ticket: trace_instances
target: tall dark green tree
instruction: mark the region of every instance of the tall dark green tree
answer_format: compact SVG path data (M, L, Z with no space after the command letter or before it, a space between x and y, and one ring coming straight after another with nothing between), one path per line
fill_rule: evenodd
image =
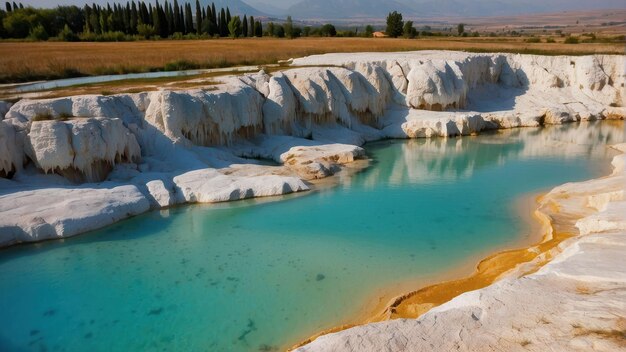
M255 24L254 17L252 16L250 16L248 30L248 37L254 37L255 35Z
M155 31L160 35L161 35L162 27L161 19L159 14L160 10L160 6L157 0L154 7L151 9L153 9L152 14L152 21Z
M263 35L263 27L261 21L256 21L255 24L254 29L256 38L257 37L262 37Z
M190 4L186 2L185 7L185 33L187 34L192 33L194 32L193 21L192 9Z
M217 14L216 10L215 5L213 2L211 5L211 12L213 17L212 18L213 23L217 26L218 20Z
M248 35L248 20L246 15L244 15L244 16L241 23L242 30L241 28L241 34L243 37L247 37Z
M416 37L418 32L417 31L413 26L413 21L407 21L404 23L403 30L403 35L405 38L412 39Z
M206 17L203 23L203 31L212 36L212 35L216 34L214 32L214 27L212 10L210 5L207 5L206 12Z
M390 37L396 38L403 34L403 24L404 26L402 15L396 11L388 14L386 22L387 24L386 30L386 34Z
M180 12L178 2L177 0L174 0L173 7L173 31L176 32L182 32L180 24Z
M171 35L173 32L173 18L172 11L170 3L166 0L163 7L164 7L164 18L166 25L167 36Z
M226 13L223 7L220 12L219 26L220 31L219 35L223 37L227 36L228 29L227 26Z
M151 19L150 14L148 8L145 3L146 2L141 2L140 11L140 16L141 20L140 22L144 24L151 24L150 17Z
M138 21L138 12L137 7L134 1L133 1L131 6L130 25L132 33L133 34L137 33L136 32Z
M242 28L242 24L241 20L239 16L234 16L228 24L228 29L230 37L234 38L238 38L241 34Z
M293 26L293 22L291 16L287 16L286 22L285 23L283 27L284 27L285 37L290 38L288 39L293 39L294 35Z
M202 18L202 14L200 5L199 0L196 0L195 9L195 16L196 22L195 20L196 26L196 33L199 34L201 33Z
M185 25L185 6L184 8L182 4L180 5L179 6L179 32L184 33L185 33L186 28Z

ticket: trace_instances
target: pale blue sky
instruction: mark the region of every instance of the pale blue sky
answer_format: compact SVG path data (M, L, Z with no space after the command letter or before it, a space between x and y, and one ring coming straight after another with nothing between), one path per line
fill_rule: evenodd
M96 2L97 3L105 3L108 1L104 0L81 1L77 0L25 0L19 1L25 5L31 5L35 7L54 7L60 4L85 5L83 4ZM262 3L266 3L275 6L279 7L286 8L296 3L301 0L257 0L247 1L243 1L249 4ZM121 2L125 3L127 0L120 0L118 1L109 1L110 3L117 2ZM179 0L179 2L185 2L185 0ZM190 2L195 2L195 0L191 0ZM160 0L161 3L165 0Z

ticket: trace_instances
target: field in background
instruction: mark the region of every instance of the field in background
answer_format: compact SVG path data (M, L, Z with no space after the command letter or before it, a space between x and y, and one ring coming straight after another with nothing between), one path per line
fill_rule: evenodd
M577 55L597 53L624 54L624 43L597 43L563 44L563 38L556 38L557 43L527 43L523 37L510 38L498 38L481 37L475 38L444 37L431 39L347 38L300 38L292 40L271 38L223 39L188 41L168 41L110 42L99 43L89 42L0 42L0 82L4 83L94 75L202 68L209 68L256 64L268 64L287 59L308 55L334 52L391 51L403 51L432 49L461 50L476 52L507 52L555 55L568 54Z

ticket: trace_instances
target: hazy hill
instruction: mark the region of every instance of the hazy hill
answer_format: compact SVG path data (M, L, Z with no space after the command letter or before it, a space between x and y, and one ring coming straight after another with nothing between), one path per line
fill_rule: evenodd
M265 16L269 16L266 12L257 9L240 0L200 0L201 5L205 7L211 3L215 3L216 8L224 8L228 7L232 15L240 15ZM195 5L195 0L189 2ZM179 2L183 2L186 0L179 0ZM162 3L164 1L159 1Z
M402 13L407 17L456 16L462 17L479 16L513 15L544 12L620 8L626 8L626 0L596 0L592 1L582 0L398 0L394 1L372 0L303 0L289 7L287 13L298 19L319 19L374 18L384 18L388 12L396 10Z
M286 12L296 19L331 19L354 18L365 17L369 18L374 17L385 17L389 11L398 11L404 13L414 12L412 6L392 0L388 1L376 0L303 0L289 8Z

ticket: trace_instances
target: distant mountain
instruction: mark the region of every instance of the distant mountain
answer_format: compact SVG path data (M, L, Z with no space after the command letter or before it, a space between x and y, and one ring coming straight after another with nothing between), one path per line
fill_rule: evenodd
M404 13L414 12L413 8L409 5L401 3L393 0L389 1L381 0L304 0L288 8L286 13L290 15L295 19L333 19L356 18L381 18L386 16L390 11L398 11Z
M437 17L456 16L465 17L515 15L533 13L601 9L626 8L626 0L595 0L591 1L585 0L395 0L389 1L379 0L303 0L288 8L286 13L291 15L296 19L342 19L365 18L384 18L390 12L395 10L400 12L406 17Z
M216 8L224 8L228 7L232 15L245 15L259 17L264 17L268 16L268 13L257 9L240 0L200 0L200 4L205 7L210 4L214 2ZM195 0L194 0L188 2L192 3L192 7L195 6ZM184 0L179 0L179 3L186 1ZM163 3L163 1L160 2Z
M472 17L513 15L548 12L601 9L626 8L626 1L620 0L596 0L592 1L580 0L475 0L471 1L453 0L401 0L414 10L409 15L416 16L437 16L441 17L450 16L465 16Z
M255 0L250 0L246 2L255 9L259 9L263 12L269 15L277 17L285 17L287 14L287 8L276 6L269 2L272 0L259 1Z

